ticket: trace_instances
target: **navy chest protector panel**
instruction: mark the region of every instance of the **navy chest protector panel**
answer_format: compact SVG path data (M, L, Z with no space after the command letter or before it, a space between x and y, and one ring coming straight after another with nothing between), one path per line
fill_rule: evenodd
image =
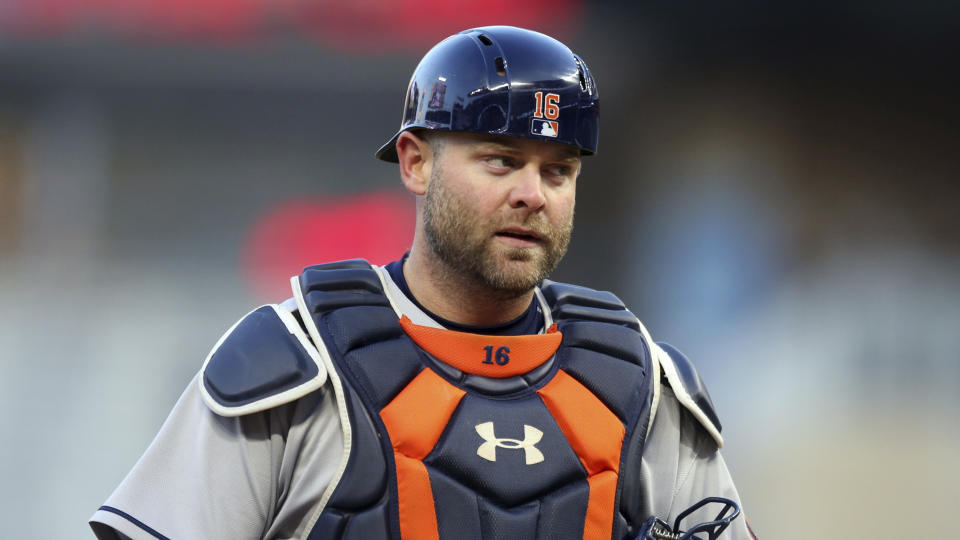
M299 277L303 298L341 379L351 428L351 448L345 471L308 538L313 539L461 538L602 539L631 537L641 524L640 462L652 401L651 355L633 317L613 295L557 283L546 283L543 289L563 337L554 355L528 372L498 379L464 372L424 351L406 334L384 293L377 273L363 260L310 267Z

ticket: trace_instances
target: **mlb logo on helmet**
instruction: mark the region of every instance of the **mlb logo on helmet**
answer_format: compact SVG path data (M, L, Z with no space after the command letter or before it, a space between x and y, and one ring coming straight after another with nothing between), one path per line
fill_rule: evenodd
M554 137L558 137L559 123L556 121L552 121L537 119L532 119L531 128L531 133L543 136Z

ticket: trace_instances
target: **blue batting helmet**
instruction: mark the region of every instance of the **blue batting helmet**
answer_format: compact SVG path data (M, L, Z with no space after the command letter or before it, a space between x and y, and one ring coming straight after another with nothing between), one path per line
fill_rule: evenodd
M597 149L599 113L597 86L585 62L562 43L541 33L511 26L492 26L465 30L444 40L432 48L419 63L408 86L400 130L376 152L376 158L397 163L396 142L402 132L413 129L468 132L504 135L559 142L579 148L584 155L593 154Z

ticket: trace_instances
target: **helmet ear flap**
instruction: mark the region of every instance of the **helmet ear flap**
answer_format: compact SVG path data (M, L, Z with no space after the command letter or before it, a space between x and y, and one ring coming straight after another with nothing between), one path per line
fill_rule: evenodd
M406 93L400 131L376 152L377 159L397 162L396 145L398 133L416 128L434 131L454 131L513 136L561 143L579 148L583 155L593 154L597 149L599 106L595 82L584 61L565 45L549 36L521 28L505 26L494 26L465 30L440 42L425 55L414 72Z
M378 149L375 155L378 159L389 162L398 163L399 159L396 146L399 136L403 131L398 133Z

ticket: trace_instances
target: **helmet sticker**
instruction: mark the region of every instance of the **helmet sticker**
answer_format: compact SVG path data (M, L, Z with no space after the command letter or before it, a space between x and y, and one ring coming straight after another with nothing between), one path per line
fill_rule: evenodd
M559 129L559 123L556 121L544 120L533 118L531 124L531 133L538 135L557 138Z
M534 115L535 118L545 118L553 120L559 118L559 104L560 96L556 93L547 93L545 96L543 91L538 91L534 94L536 101Z
M559 104L560 96L556 93L545 93L538 91L534 93L535 103L534 118L531 123L531 133L543 136L554 137L558 136L559 128L559 124L556 120L559 116Z

